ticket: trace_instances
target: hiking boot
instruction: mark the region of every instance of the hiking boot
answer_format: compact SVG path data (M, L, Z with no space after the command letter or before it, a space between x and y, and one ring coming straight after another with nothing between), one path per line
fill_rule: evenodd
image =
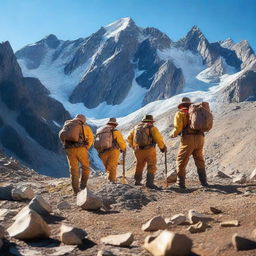
M142 186L141 179L142 181L142 175L140 174L135 174L134 176L135 182L135 186Z
M209 187L209 185L207 181L206 174L206 172L204 168L202 169L197 169L198 174L200 182L203 187Z
M143 184L139 181L135 181L135 186L142 186Z
M146 187L150 188L151 189L160 190L160 188L154 184L154 177L155 175L151 173L147 173L146 183Z
M186 189L185 182L185 177L178 177L178 182L177 180L179 188L184 189Z

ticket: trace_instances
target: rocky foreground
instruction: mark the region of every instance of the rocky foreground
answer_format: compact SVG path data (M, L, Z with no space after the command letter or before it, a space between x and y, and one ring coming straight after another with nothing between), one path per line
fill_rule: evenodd
M185 192L174 185L165 188L165 180L157 180L157 184L163 188L159 191L151 190L144 187L134 187L131 177L127 177L127 184L108 184L104 175L93 175L89 181L88 189L81 192L76 199L72 194L69 178L55 179L40 175L35 172L24 167L14 160L1 155L0 160L0 226L0 255L50 255L54 256L61 255L124 255L128 256L135 255L145 256L154 255L205 255L209 256L218 255L228 256L247 255L256 255L256 220L255 216L256 198L256 171L247 176L240 175L231 177L219 172L208 182L212 185L208 188L201 188L197 180L189 180L187 184L188 188Z

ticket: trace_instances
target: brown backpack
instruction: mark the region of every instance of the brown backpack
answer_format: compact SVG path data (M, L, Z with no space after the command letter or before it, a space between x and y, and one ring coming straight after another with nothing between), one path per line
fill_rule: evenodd
M140 147L147 147L145 146L153 145L154 143L153 139L151 135L151 127L153 126L148 126L148 125L144 123L140 123L135 129L134 138L135 143Z
M189 108L189 123L190 121L189 127L194 130L196 130L202 132L207 132L212 128L213 124L213 116L210 110L209 103L207 102L203 102L199 103L191 104Z
M94 143L94 146L98 152L101 152L107 149L113 148L114 144L113 131L114 131L113 127L107 126L106 126L97 132Z
M59 133L59 137L62 142L68 141L73 142L77 142L79 141L79 137L83 128L83 127L80 121L76 120L67 120L64 124L63 128L61 129Z

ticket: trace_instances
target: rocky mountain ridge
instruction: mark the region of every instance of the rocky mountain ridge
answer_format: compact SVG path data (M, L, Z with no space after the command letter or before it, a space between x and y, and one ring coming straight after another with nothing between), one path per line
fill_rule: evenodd
M188 85L190 79L184 72L186 63L182 63L182 58L189 56L201 57L201 70L207 78L208 88L213 83L219 82L221 77L226 74L233 68L233 72L238 72L250 66L256 59L254 52L246 40L236 44L229 39L220 42L210 43L198 27L194 26L185 37L175 43L165 34L154 28L139 28L131 18L123 18L105 27L100 28L97 32L86 38L73 41L62 41L51 35L34 44L26 46L15 53L24 73L38 77L53 94L63 94L59 99L66 105L81 103L88 109L93 109L105 104L109 106L122 106L131 93L136 92L140 94L140 99L137 103L137 108L128 107L133 111L146 104L156 100L167 99L184 91ZM48 71L48 69L55 70L51 76L60 76L55 81L51 81L51 77L47 77L43 73ZM189 88L206 81L200 79L198 74L189 74L195 77L194 82ZM69 80L65 85L65 93L61 92L61 79ZM163 58L158 54L169 50L173 53ZM180 51L185 56L177 56ZM77 79L71 79L72 75ZM245 99L237 99L241 101Z

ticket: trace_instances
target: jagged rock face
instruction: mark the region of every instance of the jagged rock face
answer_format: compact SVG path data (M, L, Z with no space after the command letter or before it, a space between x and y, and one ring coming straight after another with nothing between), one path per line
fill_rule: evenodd
M231 103L232 102L241 102L247 100L255 100L256 98L256 83L255 85L256 77L256 71L250 70L249 70L244 73L236 80L232 83L226 88L222 91L223 97L223 101Z
M168 60L162 65L161 66L155 76L151 86L149 90L146 94L144 100L144 104L146 104L151 102L155 100L165 99L175 95L182 92L183 86L185 82L181 69L175 67L175 66L172 62Z
M199 53L202 57L204 64L206 64L209 66L213 64L217 58L217 54L213 51L211 45L205 37L198 27L194 26L188 33L185 38L182 39L176 43L176 46L179 47L183 48L185 50L190 50L195 53Z
M70 115L64 108L62 104L49 96L49 92L41 83L38 79L32 78L23 78L19 65L9 43L5 42L0 45L0 102L1 108L0 119L2 120L0 130L0 147L6 150L9 154L13 154L28 165L40 171L42 167L45 171L49 168L55 169L57 167L51 167L57 163L48 161L48 166L42 164L43 159L38 160L38 156L42 154L41 150L45 150L44 157L56 153L56 158L63 158L63 151L57 135L60 128L57 124L63 124L65 120L70 119ZM49 47L55 48L54 40L51 37L45 40ZM60 160L55 160L65 169L66 163L60 164Z
M47 53L48 49L56 49L60 43L60 42L55 35L50 35L45 38L37 42L36 44L30 45L30 47L25 47L18 51L16 53L17 58L19 58L23 56L26 56L27 63L27 67L30 69L34 69L38 68L41 62Z

